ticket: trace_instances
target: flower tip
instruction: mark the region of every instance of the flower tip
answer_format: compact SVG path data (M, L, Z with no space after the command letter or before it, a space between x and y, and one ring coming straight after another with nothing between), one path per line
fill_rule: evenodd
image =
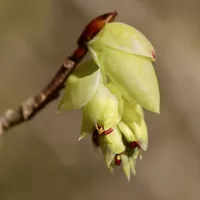
M78 141L82 140L83 138L81 135L78 139Z
M60 113L62 111L67 110L67 108L65 108L65 104L61 101L63 100L61 100L57 108L57 109L56 113Z
M115 19L118 14L118 10L117 12L116 10L112 12L107 14L110 18L109 21L110 22L111 22Z
M61 112L58 108L56 111L56 114L60 114Z
M152 50L152 56L154 62L156 59L156 55L154 50Z
M146 152L148 148L148 143L147 142L143 142L141 145L142 150Z
M160 103L158 103L160 102L156 103L150 106L151 107L146 107L146 109L154 113L159 114L160 114Z
M128 156L124 154L122 154L122 160L123 170L128 180L129 183L131 174L130 171L131 173L131 168Z
M88 136L89 134L85 132L83 133L79 136L78 141L79 141Z
M160 114L160 100L157 104L157 106L155 108L155 113Z
M160 106L158 106L158 107L155 111L155 113L160 114Z

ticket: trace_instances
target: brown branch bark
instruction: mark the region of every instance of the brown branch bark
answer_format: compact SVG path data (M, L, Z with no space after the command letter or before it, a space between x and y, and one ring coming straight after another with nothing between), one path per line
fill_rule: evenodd
M100 16L92 20L86 27L78 40L78 47L71 56L65 59L62 64L60 68L55 75L47 85L36 95L31 97L26 100L16 109L9 109L4 112L0 117L0 134L3 134L4 132L12 127L22 123L31 119L42 109L48 104L55 99L59 97L60 91L64 88L64 84L68 77L74 70L78 64L84 57L87 53L87 42L91 40L105 25L105 24L113 21L117 15L117 11L109 13Z

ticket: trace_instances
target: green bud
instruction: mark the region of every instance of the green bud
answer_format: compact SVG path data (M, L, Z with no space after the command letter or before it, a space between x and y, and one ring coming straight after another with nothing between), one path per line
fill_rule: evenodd
M115 126L119 120L119 104L118 100L115 95L111 93L107 87L102 84L98 86L97 90L93 96L88 103L84 106L83 110L81 138L82 138L92 133L96 125L97 124L105 130L109 129Z
M113 161L116 154L119 154L125 151L126 148L123 142L122 135L120 131L116 126L111 133L106 135L101 135L100 138L100 146L102 150L107 166L110 167L112 162Z
M118 101L115 95L110 92L106 86L102 84L101 86L100 84L96 92L85 107L84 109L88 114L88 115L95 125L96 124L97 124L101 126L106 130L116 125L116 120L117 122L119 112L118 111Z

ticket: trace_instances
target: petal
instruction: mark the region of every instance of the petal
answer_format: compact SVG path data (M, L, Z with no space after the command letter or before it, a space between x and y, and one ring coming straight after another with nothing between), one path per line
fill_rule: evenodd
M59 109L64 109L68 110L79 109L88 103L88 102L94 94L97 89L100 79L100 70L96 64L91 60L87 61L86 61L76 68L74 72L70 75L66 82L66 86L63 97L62 98L60 102Z
M115 95L110 92L107 87L106 87L102 84L101 86L100 84L96 92L85 107L84 109L90 119L93 123L95 125L96 123L104 127L105 131L106 130L112 127L116 124L116 122L118 119L118 101Z
M128 156L129 155L123 154L121 156L123 168L123 170L128 180L129 182L130 180L130 173L131 169Z
M106 86L109 90L111 93L115 95L119 102L118 110L119 114L119 117L116 123L118 123L121 119L123 115L124 111L124 103L121 93L118 89L116 85L111 82L107 84L106 85Z
M133 27L123 23L117 22L112 22L114 23L109 23L105 25L104 29L102 29L96 37L87 44L91 46L95 43L99 45L103 45L109 47L122 51L136 55L138 55L146 57L153 61L155 60L155 51L151 43L150 42L140 31Z
M135 150L134 148L134 152L132 156L130 158L129 156L129 161L132 174L135 175L136 175L136 171L135 167L136 165L136 161L140 151L139 150L137 147Z
M95 126L95 124L93 122L85 109L85 106L82 110L82 121L81 134L79 138L79 140L83 139L83 138L87 137L87 136L92 134L94 130Z
M116 85L111 82L106 85L106 86L109 90L111 93L115 94L115 95L119 101L122 97L121 93Z
M125 122L129 122L133 121L140 122L140 120L144 118L144 115L142 107L137 103L135 102L130 102L132 103L125 101L124 102L124 111L122 119Z
M131 100L136 101L143 107L153 112L159 113L160 105L160 97L158 83L156 75L152 64L149 60L113 49L101 46L93 46L94 49L97 56L93 56L93 58L98 65L99 62L101 66L110 79L115 83L122 92L126 91L126 94ZM94 59L98 58L98 62Z
M130 142L137 141L137 139L134 135L133 131L128 127L129 126L124 123L125 122L120 121L117 125L120 130L124 136L126 140L126 141L130 143Z
M139 124L135 122L132 122L128 124L131 129L134 133L136 137L139 142L139 146L145 151L147 150L148 146L148 133L146 124L144 120L141 120L141 123Z
M105 145L101 145L101 149L104 156L104 159L108 168L112 169L111 166L112 168L111 163L112 163L115 156L115 155L111 150L108 145L104 144Z

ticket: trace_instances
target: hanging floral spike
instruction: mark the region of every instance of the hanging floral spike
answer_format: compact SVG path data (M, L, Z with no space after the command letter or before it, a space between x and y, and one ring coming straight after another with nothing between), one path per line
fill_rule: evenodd
M71 74L66 82L66 87L59 106L59 110L65 110L82 109L82 123L81 134L78 140L91 135L94 145L100 148L103 154L106 164L110 171L121 165L129 181L130 179L130 174L136 175L135 165L138 156L148 149L148 135L147 128L144 116L143 108L156 113L160 113L160 96L158 82L152 62L156 60L154 48L145 36L135 28L125 24L117 22L113 22L107 24L92 40L87 43L88 48L92 58L79 64L78 68Z

